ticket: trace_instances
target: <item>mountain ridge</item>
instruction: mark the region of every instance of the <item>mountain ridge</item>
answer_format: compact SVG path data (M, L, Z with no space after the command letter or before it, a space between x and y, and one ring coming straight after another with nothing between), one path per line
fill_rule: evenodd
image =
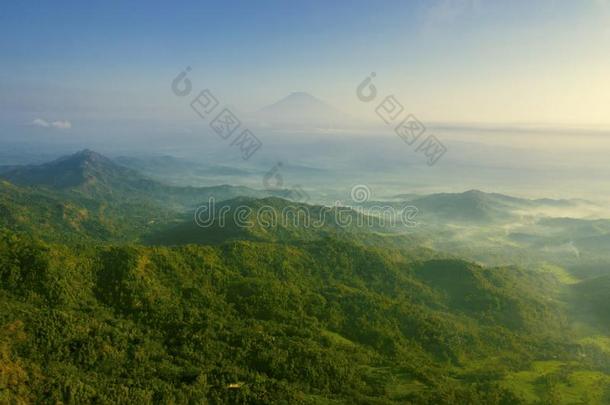
M37 165L25 165L4 173L0 173L0 178L20 186L32 187L33 186L44 187L77 194L92 198L106 198L126 200L151 200L159 204L169 206L180 210L189 209L213 196L218 201L239 196L265 197L274 195L288 197L292 194L289 190L258 190L244 186L220 185L201 187L168 185L143 175L138 171L121 165L98 153L87 148L73 154L64 156L50 162Z

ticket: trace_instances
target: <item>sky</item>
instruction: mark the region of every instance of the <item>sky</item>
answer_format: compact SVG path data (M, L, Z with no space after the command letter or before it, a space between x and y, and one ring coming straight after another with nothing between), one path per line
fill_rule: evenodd
M556 0L520 1L450 0L392 1L231 1L140 2L108 1L24 1L1 2L0 16L0 138L17 137L20 132L95 133L148 131L162 126L180 131L193 116L189 108L170 91L171 81L189 65L193 88L210 88L218 98L238 111L253 112L295 91L305 91L362 120L374 119L373 110L356 98L355 89L371 72L376 72L375 85L382 94L392 94L425 122L484 125L538 125L554 127L610 128L610 0Z

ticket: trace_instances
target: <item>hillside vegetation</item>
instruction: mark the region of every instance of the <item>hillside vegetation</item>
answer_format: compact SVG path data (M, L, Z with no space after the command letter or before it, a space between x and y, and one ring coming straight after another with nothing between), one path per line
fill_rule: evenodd
M10 168L0 188L0 403L99 404L145 403L342 404L605 404L610 402L610 339L608 335L608 277L599 270L577 273L549 263L529 270L512 265L486 266L457 257L466 247L452 239L444 253L429 248L430 242L449 237L450 229L435 227L412 233L374 221L370 228L353 226L365 215L349 208L343 212L354 221L348 227L337 224L332 209L275 198L219 197L219 207L229 213L222 227L214 210L210 227L197 226L190 210L160 206L160 194L141 184L154 184L153 189L172 187L145 181L129 169L129 177L111 174L121 170L105 158L86 155L86 164L75 167L61 159L48 166L57 171L50 177L37 167ZM523 244L562 242L561 231L576 228L580 239L598 235L588 250L605 264L600 246L608 230L606 221L548 219L532 225L539 238L521 238ZM239 227L233 215L238 206L278 214L287 207L302 209L314 220L328 215L322 226L305 226L304 219L267 225L251 213L239 218L249 225ZM508 196L472 194L429 198L427 207L447 207L446 200L459 199L467 215L500 210L490 201L518 204ZM514 243L505 252L526 252L527 260L536 261L536 253ZM486 202L468 209L471 199Z

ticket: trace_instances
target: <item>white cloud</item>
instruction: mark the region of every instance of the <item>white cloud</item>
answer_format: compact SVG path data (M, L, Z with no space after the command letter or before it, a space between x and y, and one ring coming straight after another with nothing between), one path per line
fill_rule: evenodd
M43 119L37 118L30 123L30 125L48 128L49 126L50 128L50 123Z
M51 126L58 129L70 129L72 126L71 122L66 120L58 120L60 121L55 121L51 123Z
M46 128L50 128L50 127L63 130L71 129L72 125L70 121L66 120L59 120L51 122L41 118L36 118L29 124L31 125Z

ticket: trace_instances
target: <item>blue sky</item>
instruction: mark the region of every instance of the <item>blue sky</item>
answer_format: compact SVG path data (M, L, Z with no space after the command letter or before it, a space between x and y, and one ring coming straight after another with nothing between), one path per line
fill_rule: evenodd
M192 119L190 112L177 102L169 90L169 83L186 65L193 67L192 76L195 87L210 87L224 102L244 111L253 111L294 91L306 91L353 115L368 118L372 111L359 103L354 94L355 86L372 71L377 72L377 85L385 93L396 95L424 120L436 122L610 126L610 51L610 3L604 0L545 0L535 1L433 0L429 1L307 1L159 2L89 1L26 1L4 2L0 7L0 131L16 130L38 118L49 124L49 130L59 129L67 120L75 131L79 126L111 128L113 123L152 120L171 123Z

